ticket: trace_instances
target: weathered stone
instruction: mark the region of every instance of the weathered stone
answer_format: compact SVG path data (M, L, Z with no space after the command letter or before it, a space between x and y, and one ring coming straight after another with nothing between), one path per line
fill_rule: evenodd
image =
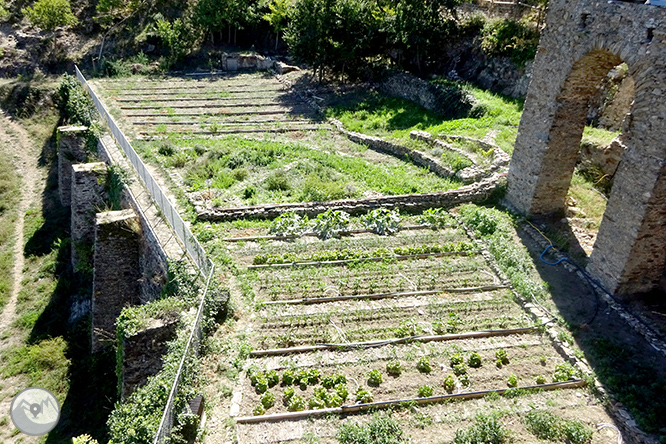
M58 150L58 189L60 201L63 206L69 206L71 203L71 186L72 164L84 162L86 158L84 133L89 128L81 126L63 126L57 128L59 141Z
M666 131L666 110L662 97L654 91L666 91L666 78L663 74L666 63L666 9L637 3L554 0L550 4L545 28L541 38L509 172L507 200L519 211L525 214L557 213L564 209L565 199L578 156L581 137L587 114L587 105L601 80L618 64L625 61L635 85L635 98L631 113L624 121L622 139L626 149L617 170L612 191L587 270L610 292L624 294L647 291L656 287L663 274L666 262L666 146L663 142Z
M94 265L92 303L92 351L96 352L102 349L106 344L115 340L115 323L124 306L138 305L140 292L139 281L141 275L139 263L141 228L137 215L133 210L103 212L97 215L95 230Z
M145 329L123 340L123 355L121 381L121 395L124 400L138 388L145 384L148 378L156 374L162 369L163 363L162 357L167 351L167 343L176 337L178 321L175 317L170 319L153 319Z
M95 226L95 214L103 207L106 194L105 182L107 173L107 169L104 163L98 162L86 164L71 165L71 245L71 260L72 266L76 271L81 266L91 266L91 263L85 264L80 263L81 260L90 262L92 258L89 253L92 249Z

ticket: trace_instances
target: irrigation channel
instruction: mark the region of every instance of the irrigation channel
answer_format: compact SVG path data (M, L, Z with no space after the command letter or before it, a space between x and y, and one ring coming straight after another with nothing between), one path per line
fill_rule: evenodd
M544 318L535 317L502 277L483 247L456 222L440 229L423 228L404 230L392 236L381 236L360 229L344 237L321 240L311 235L286 239L271 237L265 228L251 232L208 224L203 247L225 252L223 260L235 266L225 274L238 305L248 307L239 322L244 342L252 348L228 400L215 393L215 381L210 381L210 421L205 443L227 442L223 424L232 425L237 442L244 444L287 442L311 442L334 443L341 424L368 421L375 410L381 410L398 421L411 443L451 443L457 430L472 425L477 413L501 412L501 421L510 430L516 444L538 442L521 419L533 409L548 411L564 419L578 419L594 430L598 424L613 423L603 406L545 332ZM191 80L179 78L156 80L138 78L123 82L98 80L95 87L122 119L122 126L136 138L184 136L204 140L213 134L300 131L328 128L299 98L269 74L241 74L237 76ZM380 248L395 251L446 244L469 246L444 254L372 255ZM316 252L354 252L354 260L309 260ZM617 433L609 427L592 436L592 443L617 443ZM261 256L289 254L302 260L273 265L256 259ZM222 367L229 362L229 356L215 356Z

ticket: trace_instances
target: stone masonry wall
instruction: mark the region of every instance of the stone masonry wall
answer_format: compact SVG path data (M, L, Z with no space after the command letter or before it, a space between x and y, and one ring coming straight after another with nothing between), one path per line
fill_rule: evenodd
M123 355L121 393L123 400L133 393L135 389L145 384L149 376L155 375L162 369L163 363L162 357L167 351L167 343L175 338L178 323L177 319L154 319L147 328L124 340L123 346Z
M638 3L554 0L550 3L545 27L534 64L532 79L527 96L508 177L507 200L520 212L526 214L544 214L562 211L573 171L578 158L580 141L587 114L587 104L600 82L611 69L622 62L627 64L635 85L635 98L631 113L625 122L622 140L626 148L617 170L611 195L587 269L611 293L622 294L649 291L658 285L666 264L666 147L663 141L666 136L666 74L666 8Z
M64 126L57 129L59 138L58 155L58 189L60 201L63 206L69 206L71 203L71 188L72 164L84 162L86 160L85 145L85 140L82 135L87 129L87 127L71 126Z
M158 239L156 234L153 229L151 223L143 212L131 193L130 194L126 189L122 196L121 203L122 207L134 210L138 216L139 221L143 235L141 239L139 265L141 275L140 282L140 300L141 304L154 300L160 293L163 287L166 283L167 275L167 256ZM107 145L114 142L105 138L101 138L98 144L98 152L101 159L110 164L111 163Z
M139 282L141 275L139 264L141 230L138 218L133 210L103 212L97 215L95 230L94 265L92 303L92 351L96 352L102 349L107 343L115 340L115 323L123 307L138 304L140 291Z
M90 261L89 253L93 245L95 225L95 214L103 207L106 194L105 183L107 172L105 164L99 162L86 164L71 165L71 239L72 243L71 254L71 264L76 271L80 265L86 266L80 263L81 259Z

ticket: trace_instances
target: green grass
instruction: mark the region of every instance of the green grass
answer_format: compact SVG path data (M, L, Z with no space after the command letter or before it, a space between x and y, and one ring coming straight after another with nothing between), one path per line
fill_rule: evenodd
M602 128L598 128L587 126L584 130L582 138L582 143L586 143L601 147L606 146L616 137L621 133L619 131L615 132L607 130Z
M388 195L441 191L456 188L460 183L450 179L439 177L406 161L398 161L387 164L372 163L358 156L341 156L337 153L314 149L299 143L251 140L229 137L220 139L182 140L168 141L176 154L168 155L169 150L164 148L164 141L137 143L140 152L149 152L167 166L174 163L173 158L179 156L187 186L193 191L211 188L218 190L218 202L223 204L223 200L241 196L246 203L321 201L336 199L362 197L364 192L370 190ZM367 149L359 146L359 155ZM239 169L244 169L243 174L237 174ZM158 154L158 150L168 154Z
M444 134L461 135L482 138L491 130L496 130L496 141L500 147L508 153L512 151L522 110L522 101L505 97L465 84L461 85L471 93L485 110L485 114L481 118L444 119L411 102L397 98L388 97L372 91L356 92L340 97L326 112L327 116L339 119L348 130L384 137L390 137L404 141L409 138L409 132L413 130L423 130L435 135Z
M592 221L587 228L591 228L598 229L606 209L607 202L600 192L595 189L595 184L588 180L582 175L577 172L572 177L571 185L568 192L568 196L574 199L576 207L583 211L579 216L584 216Z
M14 256L13 251L15 243L15 230L14 226L17 216L16 207L20 198L20 181L16 174L11 159L4 152L0 159L0 313L9 299L12 291L13 283L12 275L14 264Z

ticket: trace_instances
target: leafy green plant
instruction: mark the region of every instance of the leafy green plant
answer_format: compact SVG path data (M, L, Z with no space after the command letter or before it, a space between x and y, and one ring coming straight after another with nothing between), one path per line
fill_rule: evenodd
M593 430L577 419L569 420L564 419L547 411L539 410L532 410L525 415L523 420L528 431L540 439L555 441L564 441L570 444L584 444L590 442L593 435Z
M364 227L371 230L375 233L380 235L393 234L397 233L400 229L401 218L398 210L390 210L386 208L378 208L361 217L361 222Z
M539 32L530 25L517 21L509 19L494 19L487 22L481 33L482 36L481 47L484 52L490 55L509 56L517 65L522 66L528 61L533 59L536 53L539 37Z
M283 171L276 171L267 177L264 182L265 187L270 191L285 191L290 189L289 181L286 175Z
M501 368L502 366L507 364L510 362L508 358L508 354L506 350L504 349L497 349L495 353L497 367Z
M271 370L266 373L266 378L269 387L273 387L279 383L280 381L279 375L278 375L277 371L273 370Z
M469 387L471 383L468 374L463 374L458 376L458 379L460 383L463 387Z
M266 410L274 406L275 402L275 398L274 394L270 392L265 392L261 399L261 403Z
M266 378L262 373L256 380L255 387L255 391L260 394L264 393L268 390L269 386L268 382Z
M374 369L369 372L368 377L368 384L372 386L378 386L383 382L383 378L381 373L378 369Z
M576 373L576 369L568 362L557 364L554 372L553 379L554 382L564 382L568 380L573 378Z
M310 399L308 403L308 407L311 409L321 409L326 408L326 406L328 398L328 394L324 391L322 395L318 396L315 392L315 396Z
M288 236L292 235L299 236L306 232L308 228L308 217L303 217L293 212L287 212L282 214L272 221L269 230L270 233L280 236Z
M294 371L292 370L286 370L283 372L282 379L282 385L284 386L288 386L293 384L295 380Z
M332 237L338 237L343 233L347 231L350 223L349 214L343 211L337 211L330 209L323 213L320 213L314 221L314 224L312 228L314 233L322 239L328 239Z
M564 420L562 427L562 434L565 441L572 444L584 444L591 441L593 434L593 429L589 428L579 420L576 419L572 420Z
M375 413L368 423L358 424L347 422L341 425L336 436L337 440L342 444L405 444L408 442L398 422L389 416L384 415L379 413Z
M472 352L468 358L468 363L469 367L476 368L477 368L481 367L482 363L482 361L481 357L478 353L474 352Z
M416 367L419 372L424 373L431 373L432 371L432 367L430 361L430 359L426 356L421 356L417 362Z
M396 336L400 338L405 337L417 336L423 333L423 329L421 325L417 323L414 319L409 319L401 322L399 326L394 331Z
M305 410L307 404L305 399L302 396L294 394L296 395L291 396L288 402L288 403L287 407L289 411L300 411Z
M65 26L70 26L75 25L78 21L72 12L69 0L39 0L31 7L27 7L22 10L23 15L27 17L32 24L46 31L54 32L58 27Z
M426 225L432 228L439 229L456 224L454 219L444 209L440 208L432 208L423 212L419 219L419 224Z
M461 429L457 430L454 437L453 444L503 444L509 441L509 432L499 421L498 416L495 412L490 414L478 413L475 418L474 424L467 429Z
M463 363L459 363L461 364L456 364L452 366L453 371L456 376L460 376L466 374L467 370L467 366Z
M396 360L391 360L393 361L389 361L386 365L386 370L388 374L395 377L399 376L402 372L402 366L400 362Z
M427 385L423 385L418 388L418 396L423 398L424 397L429 397L433 395L433 389L431 386Z
M340 383L335 386L335 394L343 401L344 401L348 398L349 394L346 384L342 383Z
M334 374L330 375L327 375L322 378L321 383L322 386L329 389L334 387L340 384L346 384L347 380L345 376L341 374Z
M253 410L253 415L256 416L261 416L261 415L265 414L266 409L265 408L262 404L258 404Z
M444 380L443 385L447 392L452 392L455 388L455 379L453 375L449 374Z
M536 378L536 383L537 385L541 385L546 383L546 379L545 376L541 375L538 375Z
M507 379L507 385L512 388L518 387L517 386L518 384L518 380L516 375L515 374L511 374Z
M283 401L285 405L288 405L290 401L295 394L295 390L294 387L289 386L284 389L283 396Z
M355 398L357 402L364 403L369 403L373 401L373 396L372 392L366 389L363 389L359 387L359 389L357 390Z

